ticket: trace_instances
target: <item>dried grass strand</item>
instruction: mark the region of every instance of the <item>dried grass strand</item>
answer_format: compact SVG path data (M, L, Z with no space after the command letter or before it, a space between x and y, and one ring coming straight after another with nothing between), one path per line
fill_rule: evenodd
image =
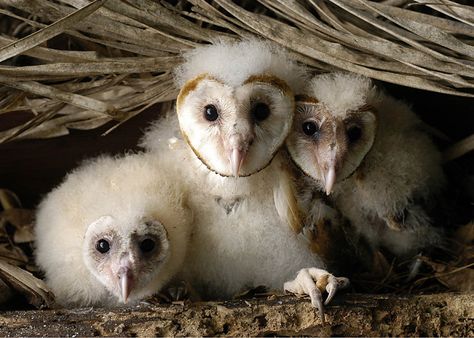
M0 73L0 81L6 86L0 89L0 114L25 110L34 113L29 122L0 133L0 141L37 137L50 137L67 134L69 129L92 129L113 121L109 132L153 104L175 99L177 92L172 83L171 72L181 61L181 53L194 47L219 40L230 40L253 36L267 38L287 48L294 57L315 72L347 70L392 83L452 95L474 97L474 52L471 8L446 0L420 0L415 2L396 0L376 2L345 0L261 0L254 2L223 0L180 0L176 3L148 0L125 1L119 0L0 0L0 15L8 22L15 23L11 30L0 36ZM67 50L59 50L50 38L57 35L68 44ZM445 18L423 13L418 10L424 6L442 14ZM23 65L25 58L15 58L19 55L29 56Z
M77 10L52 24L39 30L24 38L11 43L4 47L0 48L0 62L4 61L23 52L31 49L53 37L59 35L66 29L72 26L82 20L103 5L106 0L95 0L83 8Z
M456 159L463 156L468 153L474 150L474 134L473 134L456 143L447 149L443 154L443 158L445 162L448 162Z

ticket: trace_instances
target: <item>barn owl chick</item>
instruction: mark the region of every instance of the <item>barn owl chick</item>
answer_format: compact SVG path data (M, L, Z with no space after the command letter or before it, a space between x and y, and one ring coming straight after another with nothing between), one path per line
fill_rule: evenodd
M293 62L288 62L288 58L281 55L280 50L270 44L255 40L251 40L233 44L223 43L197 49L186 56L186 62L177 71L177 82L181 89L177 99L177 113L182 134L197 157L211 170L223 176L248 176L261 170L269 164L283 143L288 133L293 119L294 101L292 89L301 84L302 70Z
M295 121L287 142L287 146L292 159L305 174L314 179L314 184L331 196L342 213L351 221L352 225L376 247L384 247L397 256L413 255L423 248L438 244L441 236L438 230L432 226L426 210L434 195L442 188L444 180L439 153L429 138L422 130L420 121L408 106L377 89L369 79L355 74L334 73L317 76L309 83L303 95L298 96Z
M53 291L59 304L65 306L115 306L126 303L133 303L156 292L175 275L182 265L190 231L191 213L183 203L182 193L172 176L166 173L167 169L152 156L140 154L119 158L101 157L82 166L70 173L62 184L49 193L39 207L36 220L36 261L45 274L47 283Z
M284 50L262 40L247 40L233 43L219 43L199 48L184 56L185 62L177 71L177 84L181 88L176 103L176 115L161 120L150 129L143 139L142 145L159 156L169 156L182 163L182 174L190 187L190 203L195 213L194 231L190 246L190 253L183 269L186 278L206 298L229 298L248 287L265 285L278 289L300 269L318 267L320 274L303 273L306 293L311 294L314 304L321 305L320 293L318 298L314 281L328 275L320 258L311 252L303 236L297 233L301 226L300 211L295 198L292 177L287 167L287 158L279 151L291 127L294 111L294 90L304 83L304 72ZM328 289L332 289L329 300L339 285L337 279L330 279ZM301 285L298 280L292 289L296 290Z

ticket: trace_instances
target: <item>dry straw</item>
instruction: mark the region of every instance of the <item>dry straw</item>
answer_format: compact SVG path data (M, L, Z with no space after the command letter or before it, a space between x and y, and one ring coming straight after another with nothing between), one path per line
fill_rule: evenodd
M406 86L453 95L474 97L474 10L471 6L447 0L387 0L378 2L358 0L267 0L251 1L213 0L166 1L136 0L0 0L0 84L0 114L28 111L32 113L29 121L0 132L0 143L23 138L45 138L68 134L68 129L93 129L113 120L119 125L154 104L174 99L177 93L172 83L171 71L180 61L180 53L195 46L221 39L228 39L256 35L275 41L293 51L297 58L317 72L341 69L358 73L377 79ZM474 148L472 136L449 149L447 159L458 157Z

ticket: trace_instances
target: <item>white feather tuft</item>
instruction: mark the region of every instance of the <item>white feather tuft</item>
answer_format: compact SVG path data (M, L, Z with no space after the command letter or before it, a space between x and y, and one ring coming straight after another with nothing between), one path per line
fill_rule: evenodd
M332 73L320 75L312 79L304 94L315 98L325 105L333 115L344 117L347 113L347 111L356 109L367 103L372 103L377 100L378 92L374 86L370 78L351 73L336 72L338 73Z
M207 73L229 85L235 87L240 85L251 76L255 75L268 73L276 76L283 80L297 93L305 82L305 71L304 67L298 65L284 48L278 46L271 42L258 39L247 39L236 42L218 42L212 45L203 46L189 52L184 55L185 62L175 70L175 80L178 87L182 87L185 82L201 74Z

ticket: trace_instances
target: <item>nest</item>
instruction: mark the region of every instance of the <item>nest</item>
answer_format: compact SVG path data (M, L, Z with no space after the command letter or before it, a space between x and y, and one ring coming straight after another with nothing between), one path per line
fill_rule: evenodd
M0 84L0 114L29 111L29 118L0 133L0 143L23 138L49 138L68 134L70 129L93 129L112 121L113 129L154 104L175 99L178 90L173 85L171 71L180 61L180 53L196 46L218 40L257 36L272 40L293 52L295 57L316 72L343 70L355 72L387 82L446 94L474 97L474 60L473 31L474 8L448 0L388 0L377 2L357 0L276 0L243 1L220 0L158 1L90 0L0 0ZM450 159L474 148L474 137L469 137L451 151Z
M67 135L71 129L90 130L106 125L110 127L105 134L153 105L175 99L178 92L173 83L172 71L181 61L181 52L215 41L257 36L274 41L290 50L296 59L316 73L341 70L355 72L379 80L409 87L457 96L474 97L474 9L461 1L439 0L386 0L382 1L344 0L207 0L29 0L0 0L0 121L10 120L8 128L0 127L0 144L14 140L48 138ZM45 285L26 271L36 272L31 260L31 220L22 219L25 212L19 206L3 201L0 216L0 274L9 286L26 295L34 306L50 305L51 296ZM472 240L474 224L470 223L460 230L459 242L469 238L457 254L458 260L442 264L421 258L433 271L419 283L434 279L449 289L472 290ZM445 156L449 161L474 149L474 134L446 149ZM393 276L391 263L381 260L382 286Z

